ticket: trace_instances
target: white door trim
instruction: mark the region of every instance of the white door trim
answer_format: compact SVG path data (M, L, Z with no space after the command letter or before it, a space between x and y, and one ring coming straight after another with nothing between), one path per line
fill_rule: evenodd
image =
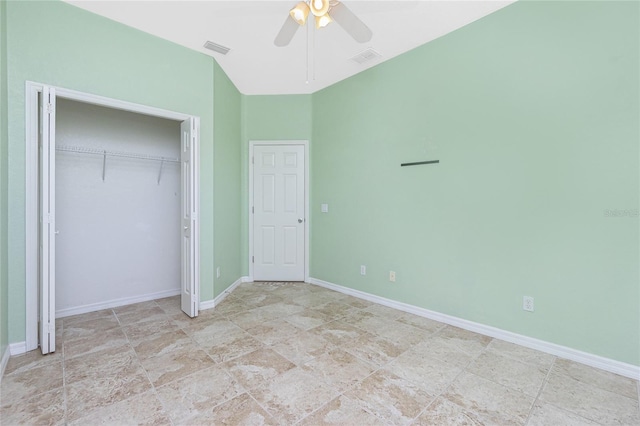
M304 198L305 212L304 229L305 233L304 252L304 276L305 282L308 282L309 276L309 235L311 214L309 201L310 171L309 167L310 161L309 140L253 140L249 142L249 155L248 159L249 179L249 194L248 205L249 227L249 255L248 259L249 267L249 281L254 281L254 271L253 264L254 248L253 246L254 242L253 227L254 223L252 211L253 205L254 188L253 181L253 165L252 161L254 154L254 146L261 146L294 145L303 145L305 154L305 186L304 190L305 194Z
M26 351L35 350L38 346L38 331L37 327L38 305L38 115L38 95L46 87L54 88L57 97L96 105L124 111L133 112L170 120L181 121L192 119L196 122L196 134L194 146L199 147L200 140L199 117L163 109L143 105L78 91L30 81L25 82L25 141L26 145L25 162L25 210L25 244L26 254L25 258L26 312ZM196 178L195 187L199 192L199 157ZM199 275L200 271L196 269L195 273Z

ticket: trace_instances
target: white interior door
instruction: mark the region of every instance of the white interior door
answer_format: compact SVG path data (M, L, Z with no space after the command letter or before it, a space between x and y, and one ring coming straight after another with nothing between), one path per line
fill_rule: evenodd
M181 217L182 221L181 254L182 261L181 270L181 309L192 318L198 315L199 293L199 267L198 263L199 255L199 245L198 241L199 235L197 214L198 210L198 199L199 189L197 184L198 162L197 144L195 144L197 120L192 118L181 123L181 172L182 202Z
M304 145L256 145L254 149L253 164L253 238L254 242L253 253L253 279L261 281L304 281L305 275L305 151Z
M40 104L39 155L39 193L40 214L39 247L39 323L38 329L40 346L43 354L54 352L56 347L55 340L55 89L45 87L42 93Z

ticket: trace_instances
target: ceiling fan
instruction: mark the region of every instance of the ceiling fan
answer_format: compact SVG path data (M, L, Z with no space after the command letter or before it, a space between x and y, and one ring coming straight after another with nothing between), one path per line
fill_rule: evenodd
M340 25L353 39L360 43L368 42L372 36L372 31L349 9L342 2L335 0L308 0L297 3L290 11L282 27L274 40L274 44L280 48L289 44L293 38L298 28L305 25L310 12L315 19L315 24L318 29L323 28L334 21Z

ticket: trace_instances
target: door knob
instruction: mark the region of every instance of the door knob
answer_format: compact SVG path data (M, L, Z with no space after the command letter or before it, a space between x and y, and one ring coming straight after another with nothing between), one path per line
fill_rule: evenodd
M302 223L303 221L302 217L301 219L300 217L298 220L298 223Z

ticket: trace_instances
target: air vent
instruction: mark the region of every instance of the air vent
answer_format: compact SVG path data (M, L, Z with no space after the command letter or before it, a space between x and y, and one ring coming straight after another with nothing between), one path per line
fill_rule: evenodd
M382 56L380 53L375 50L371 48L368 48L350 59L359 64L363 64L370 61L380 57Z
M230 51L230 48L220 45L210 41L207 41L204 45L204 47L215 52L225 55Z

